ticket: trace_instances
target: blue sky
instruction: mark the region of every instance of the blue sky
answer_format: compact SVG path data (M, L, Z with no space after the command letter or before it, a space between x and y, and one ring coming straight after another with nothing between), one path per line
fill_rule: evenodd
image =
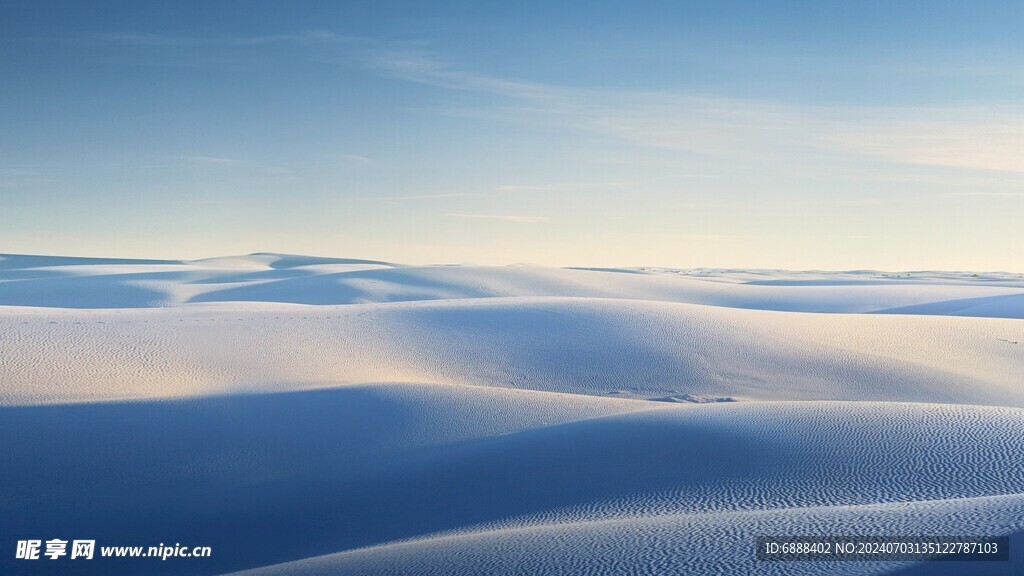
M265 251L372 258L411 263L455 262L736 267L1024 270L1024 5L1018 2L100 2L21 1L0 6L0 252L187 258Z

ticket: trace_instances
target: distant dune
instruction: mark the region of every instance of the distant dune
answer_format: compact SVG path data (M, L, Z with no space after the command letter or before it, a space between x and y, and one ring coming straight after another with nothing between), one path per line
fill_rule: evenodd
M213 547L212 559L104 560L61 564L62 574L103 574L115 569L150 574L716 574L1015 574L1024 572L1024 284L1021 274L833 272L442 266L416 267L366 260L258 254L187 262L4 255L0 261L0 530L17 538L82 534L110 544L186 543ZM817 534L1010 535L1015 553L1004 563L758 562L753 558L756 535ZM27 569L2 559L0 574Z
M0 305L72 308L130 308L174 306L193 303L257 302L329 305L480 298L541 297L607 298L671 302L751 309L827 313L895 312L913 314L1024 318L1024 274L924 272L894 274L872 271L795 273L786 271L546 268L526 266L489 267L471 266L402 266L379 261L270 254L256 254L192 261L94 259L41 256L0 255Z

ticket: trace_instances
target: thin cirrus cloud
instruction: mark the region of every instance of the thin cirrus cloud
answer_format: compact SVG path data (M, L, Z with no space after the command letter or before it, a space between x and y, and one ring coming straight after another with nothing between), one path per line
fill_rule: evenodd
M500 185L488 192L457 192L424 194L393 196L382 199L389 203L395 203L407 201L440 200L444 199L461 198L496 197L528 192L561 192L571 190L602 188L615 188L629 185L625 183L611 182L602 183L598 182L582 182L578 183L558 184L508 184Z
M382 199L386 202L391 203L397 203L407 201L416 201L471 197L479 197L488 195L483 193L458 193L446 193L396 196L388 197Z
M372 164L372 160L368 157L360 155L352 154L341 154L339 157L340 159L354 164L363 165L367 165Z
M942 194L942 196L951 197L992 197L1015 198L1024 198L1024 192L1001 192L979 191L968 191L966 192L955 192Z
M509 215L479 214L453 213L449 213L445 215L451 218L468 219L498 221L512 223L531 224L535 224L547 221L550 218L543 216Z
M850 159L873 158L896 164L943 167L985 171L1024 172L1024 108L1011 106L984 110L954 106L944 108L820 106L800 106L752 100L703 97L669 92L583 89L504 79L450 68L435 58L417 53L380 51L365 59L366 64L397 79L456 90L489 93L516 102L519 121L530 115L558 118L569 127L603 134L635 145L675 151L727 156L736 159L774 159L787 155L797 162L809 150L816 149Z
M296 33L259 35L183 35L125 32L104 34L99 36L100 40L113 43L126 45L159 47L163 46L176 47L201 47L205 46L242 47L256 47L265 45L297 42L329 44L352 43L364 42L360 38L319 30L310 30Z
M454 68L429 53L407 48L410 44L396 44L320 30L291 33L256 36L182 36L130 33L109 34L102 37L108 41L141 46L188 46L255 47L283 43L300 43L341 50L363 66L402 81L419 83L447 89L491 94L515 103L518 121L529 121L531 116L548 121L553 117L569 128L599 133L633 145L689 153L724 156L736 160L800 163L808 151L818 150L833 154L833 161L871 158L895 165L942 167L979 171L1024 173L1024 110L1019 105L980 110L958 105L943 108L820 106L798 106L781 103L655 91L588 89L501 78ZM367 164L370 159L357 155L341 155L346 161Z
M572 182L574 183L550 184L507 184L498 186L496 191L509 193L516 192L556 192L569 190L588 189L611 188L618 188L631 185L629 183L623 182Z
M215 156L185 156L181 159L191 163L213 165L238 165L244 162L241 160L232 158Z
M451 69L438 60L422 53L406 51L393 51L386 49L366 49L362 54L362 62L368 67L380 70L392 76L403 80L442 87L498 94L516 98L544 101L548 102L563 95L566 89L538 83L497 78L465 71Z
M989 171L1024 173L1024 111L1011 109L982 110L966 108L954 111L948 110L932 111L932 115L944 117L938 120L922 118L928 111L908 111L903 119L884 124L871 125L869 121L857 126L850 126L832 137L837 145L853 152L883 158L891 161L922 165L955 167Z

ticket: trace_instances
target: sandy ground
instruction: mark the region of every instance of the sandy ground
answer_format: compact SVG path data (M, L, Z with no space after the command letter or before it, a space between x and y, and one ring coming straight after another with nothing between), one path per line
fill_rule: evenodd
M1024 282L1020 274L755 271L442 266L410 267L381 262L262 254L192 262L0 256L0 531L13 549L0 560L2 574L362 574L1013 574L1024 571ZM1010 563L757 562L752 555L755 536L784 534L1011 535ZM98 545L211 545L213 557L20 563L12 559L15 539L95 538Z

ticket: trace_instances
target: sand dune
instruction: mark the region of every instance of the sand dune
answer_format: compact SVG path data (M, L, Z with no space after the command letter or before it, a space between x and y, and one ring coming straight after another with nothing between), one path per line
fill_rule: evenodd
M1020 531L1024 470L1012 464L1024 448L1024 419L1018 409L879 403L748 403L685 405L447 385L389 384L283 394L225 396L186 401L3 408L2 433L6 447L2 486L4 521L30 532L87 532L106 542L138 542L138 535L167 534L231 551L203 565L207 573L278 563L369 546L384 546L378 556L363 551L329 570L297 572L355 574L409 570L445 573L454 554L462 573L478 573L495 549L548 562L579 562L589 548L563 544L563 539L626 553L648 532L646 546L624 555L610 572L631 573L655 560L679 573L701 573L699 565L745 565L744 536L766 530L788 533L802 526L856 526L884 533L892 514L914 532L976 533ZM1008 496L989 513L985 502L948 505L946 515L924 513L940 500ZM413 551L413 562L387 543L426 536L426 552ZM155 565L135 564L149 573L193 572L179 563ZM711 564L673 562L672 550ZM39 458L39 439L58 460ZM558 541L560 553L542 546Z
M59 566L63 573L221 574L251 569L253 574L751 574L1017 573L1020 555L1005 563L766 563L753 560L752 538L768 533L1010 535L1024 547L1024 325L1020 306L1024 281L1010 274L913 273L909 274L633 269L605 270L454 266L410 267L374 261L259 254L188 262L5 256L0 264L0 532L22 537L76 534L121 546L176 541L212 546L216 554L204 560L104 560ZM26 566L0 564L4 575Z
M883 275L877 272L803 273L760 271L696 271L641 269L557 269L526 266L489 267L469 266L400 266L379 261L266 254L255 254L190 262L93 259L0 255L0 305L76 308L129 308L168 306L202 302L265 302L321 305L498 297L551 297L614 298L685 303L751 309L829 313L856 313L904 310L907 314L924 305L921 314L950 314L1023 318L1024 312L1019 303L1024 295L1024 278L1013 274L915 273L910 276ZM970 311L985 298L1005 302L998 309L982 308L974 315Z
M949 517L957 517L957 529L965 535L1017 530L1024 507L1024 496L1012 496L842 507L818 507L760 511L674 515L546 524L432 537L367 548L236 573L240 576L305 576L335 574L498 574L503 575L526 574L806 574L861 575L893 574L918 575L978 574L1012 576L1019 571L1019 565L1003 562L972 563L820 562L766 563L754 560L750 542L760 534L849 534L852 525L863 535L915 534L930 535L949 529ZM1011 547L1024 546L1024 533L1015 533L1011 540Z
M96 311L7 308L0 316L0 348L1 402L10 405L189 396L244 391L276 391L381 381L454 383L648 399L687 395L750 400L847 400L923 402L1024 406L1020 376L1024 355L1024 326L1017 320L940 317L785 313L642 301L553 298L504 298L316 307L252 304L189 306L173 309Z

